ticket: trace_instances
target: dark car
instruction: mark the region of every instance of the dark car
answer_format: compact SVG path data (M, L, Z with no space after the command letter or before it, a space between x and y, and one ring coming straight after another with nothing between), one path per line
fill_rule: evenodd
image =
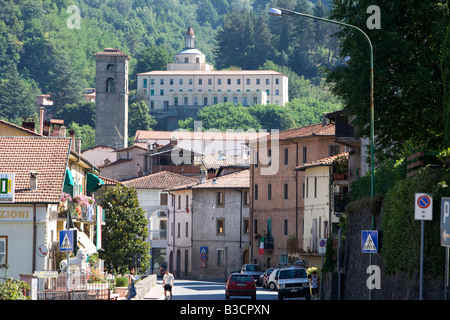
M256 284L257 285L261 285L260 280L260 275L264 273L264 272L259 264L244 264L241 269L241 273L245 273L249 274L253 277Z
M225 291L226 299L228 299L232 296L250 296L254 301L256 298L256 286L252 276L250 274L240 273L234 273L230 275L226 284Z

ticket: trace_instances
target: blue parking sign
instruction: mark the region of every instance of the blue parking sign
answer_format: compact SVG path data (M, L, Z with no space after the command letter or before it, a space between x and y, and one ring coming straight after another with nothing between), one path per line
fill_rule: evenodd
M361 243L362 253L378 253L378 231L376 230L362 230L361 237Z
M441 200L441 221L440 226L441 242L441 246L450 247L450 198L446 197L442 197Z

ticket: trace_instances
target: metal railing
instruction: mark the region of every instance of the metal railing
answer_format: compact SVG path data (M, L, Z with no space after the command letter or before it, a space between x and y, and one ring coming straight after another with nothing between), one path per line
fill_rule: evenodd
M110 300L111 298L112 284L108 281L88 271L84 272L60 273L57 278L52 279L48 284L46 289L37 293L37 299L40 300Z

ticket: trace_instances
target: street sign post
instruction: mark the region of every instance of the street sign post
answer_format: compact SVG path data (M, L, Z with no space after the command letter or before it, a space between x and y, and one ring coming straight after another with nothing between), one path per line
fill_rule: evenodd
M362 253L378 253L378 231L376 230L362 230L361 235L361 245Z
M432 220L432 211L433 205L431 195L423 193L416 193L415 196L415 220Z
M441 242L441 246L444 246L446 251L445 258L445 283L444 300L447 300L448 296L449 286L449 278L450 243L450 198L446 197L441 197L441 217L440 226Z
M59 250L62 251L73 251L74 246L73 243L74 243L73 238L73 230L62 230L60 231Z
M433 206L432 199L431 195L424 193L415 193L415 220L421 220L421 246L420 269L420 300L423 300L423 260L424 252L423 254L424 246L424 235L425 231L424 226L424 220L432 221L432 210Z

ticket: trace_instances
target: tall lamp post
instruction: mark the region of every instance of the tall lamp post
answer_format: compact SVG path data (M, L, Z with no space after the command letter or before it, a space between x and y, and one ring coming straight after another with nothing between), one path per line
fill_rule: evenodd
M318 20L327 22L352 28L357 30L363 34L367 40L369 44L370 50L370 126L371 154L371 197L373 198L375 194L375 183L374 160L374 85L373 62L373 48L370 39L366 33L356 26L337 21L324 18L301 13L286 9L274 8L269 9L269 14L274 16L281 17L284 15L297 15ZM374 230L375 228L375 219L372 215L372 222L371 229Z

